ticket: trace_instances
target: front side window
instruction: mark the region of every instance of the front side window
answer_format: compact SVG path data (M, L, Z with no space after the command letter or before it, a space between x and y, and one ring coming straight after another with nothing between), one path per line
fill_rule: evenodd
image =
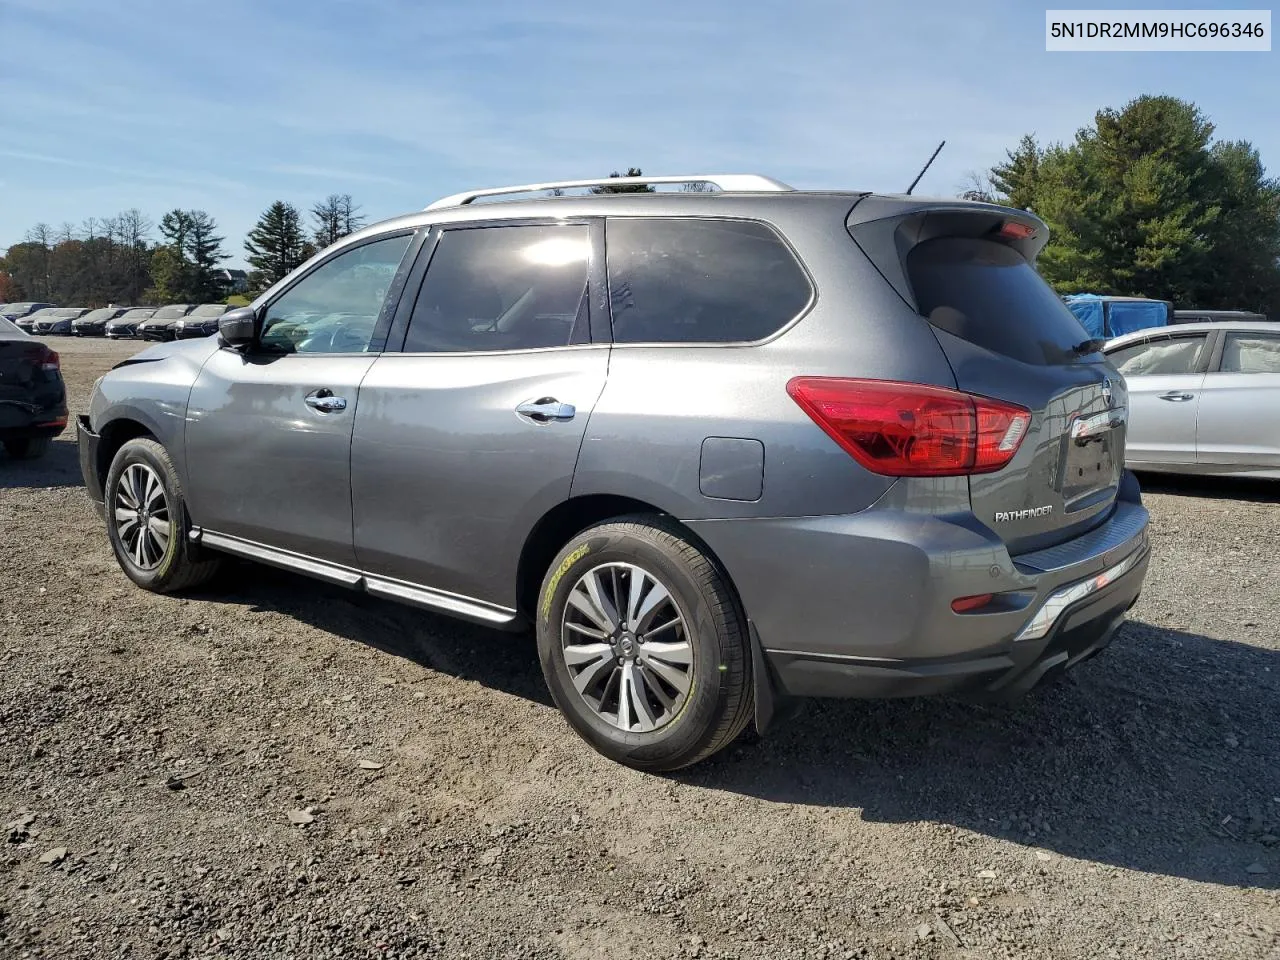
M607 259L614 340L619 343L725 343L758 341L773 334L797 317L813 295L808 278L788 247L772 229L760 222L685 218L609 219L607 226Z
M1201 354L1206 342L1206 336L1199 336L1157 339L1123 347L1108 354L1108 358L1120 373L1126 376L1175 375L1194 373L1198 368Z
M1232 332L1226 335L1220 370L1225 373L1280 373L1280 337L1262 333Z
M374 241L340 253L305 276L269 305L264 318L260 342L265 350L284 353L359 353L368 350L387 294L410 242L412 235L406 234Z
M445 230L432 257L409 323L404 352L505 351L566 346L587 341L588 305L588 279L591 245L588 225L517 225Z

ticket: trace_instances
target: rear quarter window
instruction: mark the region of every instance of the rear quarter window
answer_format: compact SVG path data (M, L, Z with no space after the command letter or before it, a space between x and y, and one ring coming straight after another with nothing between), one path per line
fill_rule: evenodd
M906 256L907 274L920 313L936 327L983 348L1029 364L1058 364L1075 358L1074 348L1091 338L1081 323L1019 251L992 240L958 237L929 239L916 245Z
M607 221L607 259L614 342L621 343L726 343L759 341L775 333L795 319L806 308L813 294L808 277L787 245L774 230L762 222L689 218L620 218Z

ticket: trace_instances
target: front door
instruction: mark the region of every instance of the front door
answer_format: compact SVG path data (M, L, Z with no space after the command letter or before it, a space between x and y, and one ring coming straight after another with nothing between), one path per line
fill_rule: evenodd
M421 601L451 609L454 595L490 605L486 619L501 620L515 607L516 570L521 548L537 520L568 495L587 421L606 380L609 345L590 341L592 241L587 223L459 227L442 232L409 319L402 353L388 351L374 363L362 386L352 448L352 482L356 553L375 593L378 578L429 587L434 598Z
M1139 468L1147 463L1190 464L1195 463L1196 419L1207 354L1207 334L1199 333L1186 335L1161 335L1110 353L1109 358L1126 379L1130 407L1125 459Z
M361 382L373 364L379 344L375 338L390 286L412 237L403 233L342 250L297 280L263 308L259 342L246 350L221 349L205 364L190 394L186 440L188 498L194 523L206 529L348 566L354 566L350 492L350 444Z

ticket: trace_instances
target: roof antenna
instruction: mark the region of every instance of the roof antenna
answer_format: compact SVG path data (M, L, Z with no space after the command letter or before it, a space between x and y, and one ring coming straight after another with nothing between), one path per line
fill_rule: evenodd
M938 146L926 163L924 167L906 190L906 195L910 195L916 186L927 171L945 145L945 139Z

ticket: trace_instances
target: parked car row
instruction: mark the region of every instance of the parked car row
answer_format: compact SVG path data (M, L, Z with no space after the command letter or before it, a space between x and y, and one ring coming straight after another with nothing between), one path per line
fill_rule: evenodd
M211 335L217 331L217 319L230 308L225 304L171 304L159 307L138 307L116 306L93 309L82 307L66 307L34 302L0 304L0 317L9 320L25 333L41 335L105 336L114 339L136 338L159 341L194 338Z

